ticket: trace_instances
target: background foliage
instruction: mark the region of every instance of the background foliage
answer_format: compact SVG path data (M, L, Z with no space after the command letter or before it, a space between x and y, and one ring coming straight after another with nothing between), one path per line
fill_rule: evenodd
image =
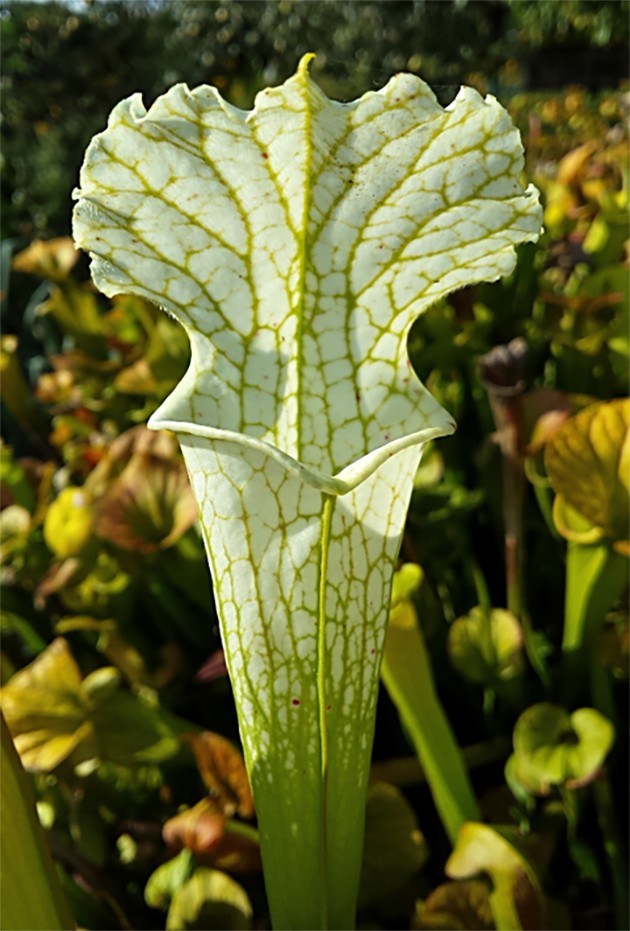
M86 928L266 927L266 910L251 799L239 751L234 708L222 658L208 572L183 463L172 437L147 433L142 425L186 370L189 346L176 323L133 296L107 300L95 292L68 238L71 197L85 146L117 100L139 89L149 102L175 81L212 82L234 103L249 107L255 90L288 77L302 51L318 51L315 76L330 95L348 99L404 68L421 73L446 102L462 80L500 95L524 134L528 173L544 194L546 231L541 243L524 248L511 280L459 292L417 321L408 344L414 368L459 424L457 433L430 449L419 472L404 541L378 715L360 907L363 928L491 928L506 906L523 928L627 928L627 622L628 382L628 167L627 4L616 2L174 2L151 3L4 3L0 14L3 46L2 455L2 708L33 786L75 921ZM450 773L459 767L470 775L477 826L454 845L441 806ZM449 720L454 740L437 783L428 764L431 745L446 746Z
M350 100L403 68L420 74L446 98L453 97L460 83L478 84L494 93L586 82L591 89L614 87L627 71L629 16L626 0L562 0L463 2L459 0L391 0L385 3L338 0L259 2L185 0L73 3L70 8L60 3L2 2L0 11L3 52L3 170L2 205L6 235L52 234L69 229L70 194L89 138L103 128L113 104L137 90L143 92L147 104L178 80L189 84L214 83L236 105L249 107L255 91L289 77L301 55L310 50L318 54L313 73L329 95Z

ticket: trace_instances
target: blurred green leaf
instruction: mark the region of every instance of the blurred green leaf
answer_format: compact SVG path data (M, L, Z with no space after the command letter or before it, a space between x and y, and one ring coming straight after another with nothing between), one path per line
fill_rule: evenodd
M584 784L595 778L614 741L614 727L603 715L591 708L578 709L570 715L565 709L546 702L528 708L517 721L513 734L514 750L511 766L511 775L529 792L540 795L548 794L552 786L566 786L571 789Z
M422 869L428 858L428 849L424 838L418 826L414 812L399 789L385 783L372 783L368 790L363 861L359 893L359 908L366 908L394 894Z
M145 661L141 653L123 637L119 630L117 621L113 619L102 619L86 616L63 617L56 625L56 632L62 635L75 630L92 631L98 635L97 647L125 677L133 688L140 689L145 686L153 686L153 677L147 669Z
M198 868L190 879L181 887L173 895L166 922L167 931L182 931L182 929L199 929L199 931L246 931L252 927L252 907L247 895L240 885L223 872L205 868Z
M167 909L174 895L192 875L194 868L194 860L189 850L185 847L176 856L157 867L149 878L145 886L144 895L146 903L153 908Z
M179 752L179 742L176 733L171 723L155 708L149 706L129 692L121 690L106 695L98 702L92 714L98 758L121 765L134 765L142 763L157 763L165 761Z
M422 902L417 904L411 925L412 931L493 931L494 925L489 899L489 891L487 885L480 880L461 880L440 885Z
M35 771L49 772L76 752L75 761L85 763L101 759L121 766L163 761L179 752L179 740L171 724L157 708L150 707L133 695L120 689L120 672L110 667L99 668L83 679L64 639L58 638L28 666L16 673L0 693L2 709L25 767Z
M422 583L424 575L420 566L414 563L404 563L395 574L393 580L391 602L391 608L395 608L401 603L410 600L420 587Z
M524 928L533 930L546 928L541 890L534 870L515 845L515 832L508 833L481 823L468 823L462 827L454 850L446 863L445 871L452 879L469 879L483 872L491 878L493 888L489 898L496 927L502 931L519 931Z
M33 626L27 619L13 612L4 610L0 610L0 633L5 634L10 632L19 636L27 648L34 654L38 653L45 649L46 643Z
M32 514L35 510L36 498L25 469L21 463L14 458L13 451L3 444L0 448L0 481L2 489L3 507L10 503L14 503L26 509Z
M490 687L495 686L498 682L510 680L522 673L524 668L523 649L523 633L520 623L511 612L501 609L492 609L488 614L480 607L475 607L466 615L456 620L449 629L448 646L450 660L459 673L468 681Z
M114 615L124 617L131 608L132 588L132 580L129 574L124 571L115 557L108 552L102 551L85 563L78 562L75 573L69 578L62 576L56 583L54 577L44 590L47 594L58 590L60 599L66 609L75 613L106 617ZM71 558L60 565L64 566L72 562Z
M32 518L30 512L25 508L17 504L11 504L3 509L0 530L0 563L5 564L9 562L17 551L24 549L28 543L28 539L32 525Z
M19 344L18 338L12 334L1 334L0 339L0 373L2 377L2 404L18 422L22 430L31 431L44 434L47 426L45 417L41 409L37 405L27 381L18 356Z
M68 279L64 284L55 287L46 301L40 305L39 313L52 315L64 333L71 335L77 348L96 360L105 359L107 355L102 323L96 294L85 286L81 286Z
M0 713L1 747L0 814L0 859L2 863L0 874L0 927L13 931L60 931L75 927L63 897L55 867L50 855L44 833L37 817L33 792L12 742L4 718Z
M153 327L142 356L119 373L115 380L115 386L118 391L130 394L148 395L162 400L182 377L188 364L190 355L190 344L183 328L174 321L161 315Z

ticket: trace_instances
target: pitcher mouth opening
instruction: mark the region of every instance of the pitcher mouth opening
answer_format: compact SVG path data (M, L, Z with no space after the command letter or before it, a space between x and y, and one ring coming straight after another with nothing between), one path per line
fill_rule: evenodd
M422 445L432 440L452 434L457 427L452 419L445 419L442 424L425 428L390 441L378 447L346 466L336 474L331 475L308 466L266 441L251 437L243 433L196 424L187 421L170 419L161 415L161 407L150 418L146 426L153 430L167 429L181 436L188 436L212 442L231 442L262 453L272 458L305 483L325 494L342 496L350 492L365 480L384 463L402 450L415 445Z

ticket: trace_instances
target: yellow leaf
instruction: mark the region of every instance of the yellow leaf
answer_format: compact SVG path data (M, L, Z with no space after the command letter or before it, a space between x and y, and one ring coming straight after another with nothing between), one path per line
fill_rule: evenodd
M253 800L244 762L240 753L229 741L217 734L207 731L197 734L183 735L193 751L201 777L211 793L218 801L225 815L231 816L237 811L244 818L252 817L254 813Z
M65 279L78 259L80 253L75 249L71 237L60 237L45 241L41 240L34 241L25 249L16 255L12 263L14 270L35 275L57 282Z
M45 541L50 550L63 559L78 555L86 548L92 537L94 518L90 496L80 487L67 487L61 491L57 498L50 505L45 516L43 532Z
M34 771L50 771L70 755L83 741L92 736L92 725L89 719L90 709L81 688L81 674L64 639L58 638L30 664L15 674L6 686L0 690L0 704L24 767Z
M558 496L554 514L558 528L565 537L589 543L607 536L619 551L626 549L629 530L630 482L630 442L628 429L630 424L630 399L616 399L592 404L564 423L547 443L545 455L546 466L551 485Z

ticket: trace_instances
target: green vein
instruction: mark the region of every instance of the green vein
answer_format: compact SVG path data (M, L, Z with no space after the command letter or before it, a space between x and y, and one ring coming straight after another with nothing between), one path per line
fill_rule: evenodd
M326 631L326 599L328 568L328 556L331 533L332 517L336 500L334 496L323 494L319 590L318 615L317 685L319 711L319 727L321 770L322 802L321 824L322 836L323 873L325 882L323 907L324 913L324 930L328 927L329 904L328 899L328 789L329 759L327 713L327 681L328 673Z
M302 403L304 322L304 315L306 299L305 287L307 260L306 256L308 239L308 221L312 196L311 166L312 162L312 114L310 94L310 80L308 76L308 59L302 59L298 73L302 80L303 94L305 106L304 115L305 160L304 173L304 193L302 227L296 238L299 251L298 291L299 297L295 311L297 318L295 339L296 377L297 428L296 447L296 458L301 461L303 444Z
M497 198L482 198L475 197L475 192L471 192L471 197L464 200L445 205L442 189L438 191L426 191L426 193L441 196L443 203L430 214L421 219L390 256L387 263L377 270L373 277L356 296L358 297L362 292L373 285L398 261L400 256L410 243L418 237L418 233L436 216L443 214L457 207L468 205L470 199L493 201ZM371 210L367 211L364 218L363 230L370 229L374 214L383 207L391 203L392 197L409 179L410 174L422 171L453 158L459 158L463 155L474 152L483 153L483 145L488 141L485 137L481 142L467 148L459 149L454 153L428 165L421 164L422 155L413 166L389 191L386 200L377 201ZM359 246L367 240L360 235L359 229L359 235L354 241L348 255L347 266L350 270L354 260ZM373 224L377 229L379 224Z

